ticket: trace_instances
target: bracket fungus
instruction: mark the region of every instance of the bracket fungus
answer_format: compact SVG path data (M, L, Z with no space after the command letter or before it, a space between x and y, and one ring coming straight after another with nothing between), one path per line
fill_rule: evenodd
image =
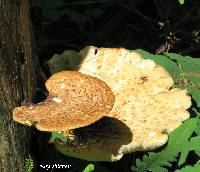
M50 77L45 84L48 91L49 91L49 95L46 100L37 104L18 107L14 109L13 114L13 119L18 122L24 124L31 126L31 125L35 125L36 128L42 131L64 131L85 126L95 122L104 116L109 113L113 106L114 102L114 96L110 88L102 81L95 77L89 76L76 71L63 71L55 74Z
M138 54L122 48L97 48L92 46L84 49L79 53L83 60L80 65L79 72L96 77L105 82L111 89L115 97L115 103L108 115L118 120L119 122L114 121L108 117L94 123L88 126L71 130L71 133L74 137L66 144L59 140L54 141L58 150L67 155L83 159L95 161L115 161L120 159L123 155L131 152L149 150L157 148L165 144L168 139L168 134L180 125L183 121L187 120L190 116L187 110L191 105L191 98L187 95L187 91L176 88L172 88L173 80L167 71L162 67L156 64L151 60L145 60Z
M190 116L187 110L191 105L191 98L187 95L187 91L177 88L172 88L173 80L167 71L161 66L156 64L151 60L145 60L138 54L127 50L123 48L97 48L90 45L78 53L82 60L78 71L67 71L59 72L51 76L45 84L49 93L47 99L40 103L33 105L22 106L14 109L12 118L16 121L30 126L35 125L37 129L44 131L63 131L68 140L66 144L59 139L55 139L54 143L57 149L66 155L93 161L115 161L121 159L123 155L129 153L137 151L151 150L159 147L165 144L168 139L168 134L178 127L183 121L187 120Z

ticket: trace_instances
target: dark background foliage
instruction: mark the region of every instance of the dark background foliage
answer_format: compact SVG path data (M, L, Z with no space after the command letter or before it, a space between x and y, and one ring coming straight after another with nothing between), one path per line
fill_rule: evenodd
M56 53L60 54L67 49L79 50L88 45L93 45L99 47L123 47L131 50L140 48L150 52L160 54L163 52L173 52L184 55L189 55L198 59L200 51L200 0L188 0L181 6L177 0L155 0L151 1L143 0L118 0L114 1L108 0L37 0L31 0L32 19L38 54L42 68L47 76L49 75L48 70L45 66L45 62L49 59ZM49 135L35 130L32 143L33 145L34 156L37 161L38 171L42 170L39 165L60 163L65 164L73 164L69 171L81 171L89 162L63 156L56 151L53 145L48 144ZM101 171L111 170L114 171L129 171L131 167L134 156L126 155L121 161L113 163L102 162L95 165ZM37 91L40 96L40 101L44 96L42 91Z
M42 58L49 58L56 52L60 53L64 50L69 49L79 50L87 45L94 45L100 47L125 47L129 49L134 49L141 48L150 52L160 52L168 50L163 47L161 51L160 47L165 45L166 43L170 45L169 51L198 57L199 49L200 9L200 3L198 0L186 1L184 5L180 5L178 1L174 0L167 1L163 0L146 1L144 0L118 0L114 1L108 0L81 0L77 1L69 0L65 1L61 0L36 0L32 2L32 17L37 44Z

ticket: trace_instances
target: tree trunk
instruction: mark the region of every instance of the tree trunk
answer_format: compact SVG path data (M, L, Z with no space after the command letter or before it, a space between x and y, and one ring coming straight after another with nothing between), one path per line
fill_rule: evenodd
M30 20L28 0L0 0L0 172L25 172L25 161L28 157L30 153L30 129L14 122L12 118L12 112L15 107L20 105L23 101L27 102L31 102L33 97L35 85L35 77L33 63L34 52L33 49L32 29Z

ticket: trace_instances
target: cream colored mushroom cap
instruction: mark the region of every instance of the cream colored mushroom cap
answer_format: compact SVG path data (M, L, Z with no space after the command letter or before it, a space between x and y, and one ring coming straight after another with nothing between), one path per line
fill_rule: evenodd
M123 48L97 48L92 46L84 49L79 53L83 59L79 71L85 74L97 77L105 82L112 90L115 96L115 102L112 109L108 115L113 116L129 128L132 134L128 136L124 134L127 129L116 123L113 127L116 132L113 131L109 133L109 137L106 137L103 126L98 138L96 135L87 138L87 143L82 142L81 139L76 138L66 145L58 142L56 143L56 147L65 154L88 160L107 161L115 161L120 159L124 154L141 150L152 150L165 144L168 139L168 134L180 125L183 121L187 120L190 116L186 110L191 106L191 98L187 95L187 91L176 88L172 89L173 81L168 72L162 67L156 64L151 60L145 60L138 54L134 52L130 52ZM89 128L82 130L85 131L89 131Z
M85 75L79 72L69 71L63 71L55 74L50 77L45 84L49 93L48 98L44 101L34 105L27 106L23 106L15 108L13 112L13 119L18 122L31 126L31 125L35 125L38 130L45 131L63 131L80 127L86 126L98 120L109 113L113 106L114 102L114 96L110 88L102 81L97 78Z

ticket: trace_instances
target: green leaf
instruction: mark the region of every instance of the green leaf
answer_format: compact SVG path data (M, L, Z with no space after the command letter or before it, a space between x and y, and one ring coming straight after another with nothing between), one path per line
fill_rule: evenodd
M184 0L178 0L181 5L185 4L184 3Z
M193 166L187 166L179 170L174 171L177 172L200 172L200 164L198 163Z
M34 167L34 162L31 156L29 154L29 156L25 161L25 172L32 172Z
M64 143L66 144L67 142L67 138L65 137L63 132L52 132L52 134L49 142L52 143L54 143L55 139L59 139Z
M179 166L183 164L186 160L187 156L189 152L190 151L194 150L195 152L198 151L199 153L200 149L200 136L196 136L198 137L194 137L190 139L188 146L188 148L182 151L178 164Z
M165 172L169 171L164 167L171 167L171 162L177 161L177 158L180 152L179 166L183 164L184 163L189 152L189 151L196 150L200 151L200 138L199 136L195 137L191 137L194 131L197 126L198 121L199 123L199 118L194 118L189 120L184 123L173 132L170 134L168 143L165 149L157 153L152 152L147 155L144 156L142 160L137 159L136 162L136 167L133 167L134 171L139 172L144 171L142 172L151 171Z
M184 85L183 83L176 81L178 82L177 86L187 88L189 92L192 96L195 101L196 101L198 107L199 105L200 107L200 60L187 56L183 56L173 53L166 53L165 55L169 58L175 61L176 61L177 64L179 68L180 73L179 80L183 80L187 81L187 84Z
M198 122L197 127L195 131L195 132L199 137L200 135L200 122ZM197 113L197 115L200 115L200 113Z
M94 165L92 164L90 164L87 166L86 167L83 171L84 172L90 172L94 171Z

